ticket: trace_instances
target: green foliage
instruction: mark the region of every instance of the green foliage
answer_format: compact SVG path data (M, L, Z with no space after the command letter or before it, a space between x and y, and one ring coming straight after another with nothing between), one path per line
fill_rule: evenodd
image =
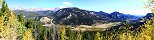
M22 36L24 33L26 29L26 28L20 21L19 23L18 30L18 34L20 36L18 36L20 40L22 37Z
M18 39L21 39L23 34L24 34L24 33L26 29L25 25L26 21L25 17L21 14L17 16L18 18L19 23L18 30L18 36L19 34Z
M3 0L2 5L1 12L3 13L7 11L8 11L8 7L6 2L4 1Z
M18 15L18 21L22 23L21 24L25 25L26 21L26 19L22 13Z
M101 40L100 35L100 33L98 31L95 35L94 40Z
M34 24L34 20L31 16L30 18L31 19L27 21L25 25L27 28L31 28L34 29L35 25Z
M82 33L81 32L77 32L75 39L76 40L82 40Z
M38 35L37 40L44 40L44 37L42 37L46 35L46 29L43 25L42 27L42 23L40 21L39 23L41 24L37 24Z
M74 33L71 29L71 27L70 27L66 29L66 34L67 32L66 36L68 36L68 40L74 40Z
M61 26L60 29L60 40L66 40L67 36L66 35L65 27L63 26Z

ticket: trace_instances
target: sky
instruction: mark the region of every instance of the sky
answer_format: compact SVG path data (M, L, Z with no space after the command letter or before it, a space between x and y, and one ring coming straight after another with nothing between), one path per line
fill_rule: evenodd
M15 8L13 9L18 8L28 8L26 9L31 8L54 8L61 7L59 8L72 7L79 7L77 8L93 11L101 11L109 13L111 13L115 11L117 11L121 13L135 15L147 15L145 14L152 12L147 8L143 8L145 7L145 3L147 3L142 0L6 0L7 4L8 4L9 8Z

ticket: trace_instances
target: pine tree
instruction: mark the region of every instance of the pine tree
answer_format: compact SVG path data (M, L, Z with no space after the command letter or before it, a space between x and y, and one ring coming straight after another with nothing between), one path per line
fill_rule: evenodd
M29 21L28 19L25 25L27 28L27 29L30 28L34 29L35 28L34 21L34 20L31 16Z
M19 26L18 27L18 36L19 34L18 39L21 39L23 34L24 34L24 32L26 29L25 25L26 21L25 17L21 14L20 14L16 17L18 17Z
M22 13L18 15L18 21L22 23L21 24L25 25L26 19Z
M97 32L94 37L94 40L101 40L100 35L100 34L101 33Z
M60 28L60 40L66 40L66 33L65 28L66 27L62 26Z
M91 39L90 34L92 33L88 32L87 33L87 39L90 40Z
M34 20L31 16L29 22L29 27L34 29Z
M67 34L69 38L67 39L71 40L74 40L74 35L72 29L71 31L71 27L70 26L67 30Z
M1 12L3 13L7 11L8 11L8 9L7 5L5 1L3 1L2 4Z
M41 22L40 21L37 25L38 34L37 39L38 40L44 40L42 39L46 38L46 30L44 26L43 27Z
M26 29L26 28L23 24L19 22L18 31L18 39L21 39L23 34L24 34L24 33Z
M76 38L75 40L82 40L82 36L81 32L77 32L75 39Z

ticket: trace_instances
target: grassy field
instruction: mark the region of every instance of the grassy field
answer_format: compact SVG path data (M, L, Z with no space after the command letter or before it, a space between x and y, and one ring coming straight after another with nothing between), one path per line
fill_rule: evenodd
M110 23L102 24L98 24L90 26L86 25L81 25L76 27L72 27L72 30L79 31L103 31L113 26L119 25L121 23L117 22L113 22L115 23Z

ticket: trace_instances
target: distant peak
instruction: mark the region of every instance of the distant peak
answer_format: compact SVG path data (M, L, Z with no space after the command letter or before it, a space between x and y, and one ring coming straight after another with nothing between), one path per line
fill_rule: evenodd
M112 13L119 13L121 12L115 11Z
M56 11L60 9L61 8L19 8L15 9L12 10L19 10L32 11L44 11L49 10Z

